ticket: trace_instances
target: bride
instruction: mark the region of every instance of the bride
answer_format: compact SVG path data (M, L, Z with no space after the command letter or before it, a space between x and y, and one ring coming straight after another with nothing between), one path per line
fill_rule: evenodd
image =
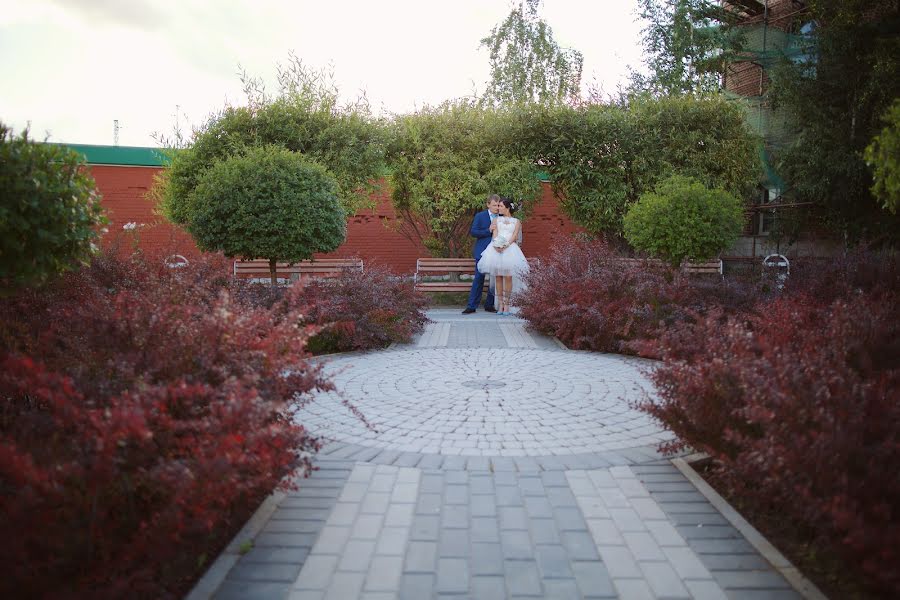
M491 275L491 284L495 289L495 293L498 315L510 315L509 302L513 293L522 290L522 277L530 270L527 261L518 245L521 233L521 221L511 216L518 208L514 202L507 198L501 198L498 217L492 225L492 242L485 250L477 265L479 272Z

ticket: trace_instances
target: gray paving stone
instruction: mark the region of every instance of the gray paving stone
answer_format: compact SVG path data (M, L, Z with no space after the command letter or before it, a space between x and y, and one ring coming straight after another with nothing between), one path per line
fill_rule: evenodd
M464 593L468 591L469 587L469 572L467 559L462 558L440 558L438 561L437 580L436 591L450 593Z
M657 596L653 593L647 583L642 579L613 579L614 585L620 597L624 599L633 600L656 600Z
M547 487L547 497L552 507L573 507L577 506L576 500L574 495L570 489L566 488Z
M599 560L599 556L597 552L595 543L592 537L589 533L582 531L566 531L561 533L562 543L571 559L578 561L590 561Z
M241 557L240 562L257 563L261 562L268 563L293 563L301 565L309 554L310 547L264 547L254 546L248 553Z
M430 516L418 515L413 519L411 530L410 539L417 541L437 541L438 537L438 532L440 528L440 518L436 516Z
M546 496L526 496L524 499L526 508L531 518L553 518L553 508L550 504Z
M442 522L442 527L447 528L468 528L470 525L468 505L444 505L441 512Z
M617 596L608 572L603 563L598 561L579 561L572 563L572 569L579 588L585 598L616 598Z
M675 598L682 598L689 599L690 595L675 571L669 563L661 562L642 562L640 565L649 586L658 597Z
M728 600L801 600L802 596L792 589L781 589L775 590L771 589L763 590L741 589L733 589L727 591Z
M451 505L462 504L468 504L469 500L469 488L465 485L447 485L444 490L444 502Z
M316 535L312 533L260 533L254 540L254 546L259 547L267 547L271 546L278 547L302 547L311 548L316 540Z
M470 551L469 544L470 543L468 530L464 529L441 529L439 536L439 556L443 558L446 557L467 557Z
M403 574L400 582L399 595L399 600L421 600L432 597L436 578L434 574Z
M395 466L406 467L414 467L418 465L422 459L423 455L416 453L410 453L408 452L400 454L400 455L394 463Z
M496 496L498 506L524 506L522 495L518 487L512 486L501 485L496 487Z
M416 510L416 514L439 514L440 512L443 499L441 493L423 493L419 495Z
M345 600L351 598L359 598L366 576L365 572L337 572L333 577L325 596L325 600Z
M405 551L409 530L404 527L384 527L378 537L375 553L379 555L390 556L402 556Z
M551 519L531 519L529 522L532 538L535 544L557 544L561 543L560 533L555 520ZM582 534L585 532L567 532L565 533Z
M624 532L623 535L626 545L638 561L662 561L667 560L661 548L654 538L648 532Z
M327 519L331 511L330 508L320 508L316 509L308 508L286 508L278 507L269 519L276 520L319 520L323 522Z
M360 571L364 573L368 570L370 562L375 551L376 543L374 540L356 540L350 539L344 548L337 568L342 571Z
M376 540L385 521L384 515L375 515L363 514L358 517L351 529L351 539Z
M290 590L290 585L283 583L250 582L234 581L225 581L216 592L213 597L217 600L243 600L250 598L264 600L281 600L287 596Z
M392 591L398 589L402 573L403 561L402 557L382 556L375 556L372 560L365 582L364 586L367 591Z
M703 564L711 571L718 570L728 570L732 571L741 570L768 570L769 564L763 557L756 553L744 554L706 554L701 556Z
M286 533L309 534L314 534L321 530L324 523L318 520L311 521L305 520L270 520L265 526L262 531L265 533Z
M500 543L473 543L471 550L471 571L473 575L503 575L504 571L502 549Z
M725 590L734 588L743 589L770 589L789 588L789 585L780 574L772 571L721 571L717 570L712 572L714 578Z
M542 579L553 579L570 578L574 575L571 570L569 557L564 547L555 545L538 545L536 548L536 559Z
M281 582L292 583L296 578L300 570L300 564L264 563L254 563L241 560L228 573L227 578L240 581L252 581Z
M390 504L384 519L385 526L407 527L411 524L415 516L414 513L416 507L412 504Z
M504 530L528 530L529 519L524 507L502 506L498 508L499 514L500 528Z
M718 555L727 554L756 554L755 550L745 539L697 539L690 542L690 546L697 554L714 554Z
M644 576L638 564L630 550L624 546L599 546L598 549L600 556L610 576L615 579L626 578L643 578Z
M513 472L517 470L516 462L513 458L505 457L493 457L490 459L492 468L495 474L502 472Z
M663 547L662 549L668 561L676 571L681 579L710 579L711 577L709 570L692 550L686 547Z
M676 526L677 531L683 538L688 540L695 539L719 539L742 538L739 532L733 527L729 525L724 526L718 525L705 525L699 527L695 525L685 526Z
M417 466L423 469L439 469L443 466L444 459L443 455L437 454L424 454Z
M520 488L524 496L535 496L546 497L544 486L540 478L536 477L520 477L519 484Z
M470 503L469 507L470 513L473 517L486 516L496 516L497 512L496 497L493 495L472 495L469 499Z
M580 512L577 508L569 507L563 507L553 509L554 517L560 530L563 531L585 531L588 529L585 521Z
M568 489L569 485L568 481L564 473L560 471L548 471L540 474L540 478L545 488L549 488L558 487Z
M469 494L474 495L484 494L493 495L494 493L494 481L492 476L485 474L471 474L469 481Z
M531 560L505 560L505 568L506 588L511 596L535 596L540 597L542 594L542 588L537 563Z
M437 553L438 545L434 542L415 542L410 543L407 551L404 572L409 573L413 572L434 573L437 565Z
M471 583L472 597L479 600L506 600L506 591L504 578L497 576L472 576Z
M578 588L575 579L542 579L543 594L543 598L547 600L568 600L579 599L583 597Z
M472 542L479 542L500 543L500 528L498 519L491 517L473 517L471 520L471 534Z
M339 557L333 555L311 554L306 560L294 585L294 589L303 589L326 590L335 571L338 563Z
M504 556L506 559L521 560L534 559L534 548L527 532L509 530L511 531L501 531L501 542Z
M726 594L715 581L707 580L687 580L683 582L694 600L727 600L728 596Z

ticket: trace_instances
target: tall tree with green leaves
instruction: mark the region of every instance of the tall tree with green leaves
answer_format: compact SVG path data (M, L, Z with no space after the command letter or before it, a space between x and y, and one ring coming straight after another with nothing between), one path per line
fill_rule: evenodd
M391 202L398 217L397 230L413 243L421 243L436 257L458 257L470 255L472 239L468 234L474 211L482 209L489 194L499 194L523 202L523 212L517 215L527 217L530 206L540 197L540 184L536 165L518 156L503 142L502 131L504 121L496 109L477 106L474 102L456 101L402 116L395 120L387 155L391 170Z
M900 217L890 213L872 193L873 173L865 160L864 151L883 127L882 117L900 94L900 13L897 0L809 0L806 13L802 15L808 30L803 61L785 61L771 72L770 95L774 103L787 111L794 126L792 140L776 158L789 187L785 192L793 201L811 203L814 216L839 236L848 240L895 241L900 237Z
M563 102L577 98L579 94L583 62L583 55L577 50L561 48L554 39L552 29L537 13L541 0L522 0L510 12L502 23L493 28L490 35L481 40L481 46L489 49L491 73L487 88L482 98L483 103L494 105L507 105L521 103L554 103Z
M311 70L292 54L287 65L278 65L279 90L274 96L267 93L259 80L246 75L242 78L247 96L246 106L228 106L213 116L194 134L190 146L173 152L170 167L161 174L153 192L164 215L176 224L189 225L193 209L191 193L205 173L218 162L244 153L251 148L275 144L300 154L327 167L337 180L342 204L347 214L353 214L362 207L371 205L370 195L384 171L384 151L383 128L371 115L365 98L341 105L338 91L329 72Z
M642 73L632 70L630 91L634 93L648 93L656 96L692 93L712 93L720 89L726 64L740 49L742 42L741 30L731 27L736 17L719 3L712 0L638 0L640 17L644 22L643 36L644 62L649 73Z

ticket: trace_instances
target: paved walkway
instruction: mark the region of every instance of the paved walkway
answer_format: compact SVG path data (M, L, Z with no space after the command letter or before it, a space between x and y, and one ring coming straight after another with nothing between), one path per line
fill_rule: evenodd
M381 351L332 357L327 364L340 393L323 394L297 417L313 431L332 440L317 457L318 472L302 482L299 492L273 495L235 543L253 539L252 549L243 554L231 547L214 568L228 572L221 584L205 593L219 599L401 599L604 598L791 599L800 597L669 461L656 453L655 446L670 435L630 405L652 389L642 372L650 363L620 356L568 351L554 340L527 332L523 320L484 313L462 316L457 308L429 311L432 322L413 344ZM343 396L366 415L373 427L369 430L340 403Z

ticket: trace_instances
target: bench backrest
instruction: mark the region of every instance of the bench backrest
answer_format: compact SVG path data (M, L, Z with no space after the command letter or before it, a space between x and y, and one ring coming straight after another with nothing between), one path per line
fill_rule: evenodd
M295 263L276 262L276 275L280 277L289 277L294 274L305 275L337 275L346 270L363 271L363 261L359 259L314 259L316 260L299 261ZM264 259L256 259L252 260L235 260L234 265L234 276L245 276L262 277L270 274L269 261Z
M471 258L417 258L416 273L429 272L434 272L449 273L453 272L464 273L469 273L474 271L475 267L475 261Z

